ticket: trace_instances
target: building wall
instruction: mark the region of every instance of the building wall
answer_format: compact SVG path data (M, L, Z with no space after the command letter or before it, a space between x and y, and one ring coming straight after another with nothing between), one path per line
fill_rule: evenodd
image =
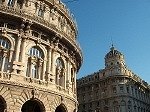
M123 56L120 52L114 53L116 52L111 50L106 56L105 59L105 69L103 69L90 75L84 77L80 79L78 79L77 84L77 90L79 105L79 112L150 112L150 87L147 82L146 82L139 77L126 67L125 62ZM113 54L110 54L111 51ZM119 54L120 55L115 55L115 54ZM107 57L110 56L112 57Z
M148 91L134 82L135 81L128 81L131 79L120 77L115 79L114 79L112 78L101 81L94 81L89 84L86 84L78 85L78 94L79 108L79 112L81 112L84 110L88 112L90 109L94 112L96 110L102 112L106 111L107 110L109 112L116 112L114 108L115 108L115 104L119 112L141 112L149 112L149 103L150 105L149 96L149 91ZM120 80L124 82L118 83ZM136 108L137 110L137 111L135 110ZM121 109L122 107L122 111ZM115 80L115 83L114 81ZM106 110L105 109L106 107ZM139 111L138 110L139 108Z
M82 61L82 56L80 46L78 45L76 40L77 32L76 24L71 15L69 11L66 7L61 1L56 0L50 1L44 0L0 0L0 111L15 112L24 112L28 111L39 112L57 112L61 110L63 112L75 112L77 108L76 83L76 75L81 65ZM35 103L36 110L32 109L29 105L33 105Z

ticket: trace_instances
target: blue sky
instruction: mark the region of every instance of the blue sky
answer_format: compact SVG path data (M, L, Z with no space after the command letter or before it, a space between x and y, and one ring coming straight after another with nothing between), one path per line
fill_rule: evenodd
M115 47L125 55L126 64L131 70L149 83L150 83L150 0L79 0L75 2L70 2L66 4L74 14L78 24L78 29L79 33L78 36L78 40L82 48L84 60L81 68L78 74L78 78L88 75L99 70L100 69L104 68L104 58L106 54L109 50L111 45L111 37ZM68 1L64 0L62 1Z

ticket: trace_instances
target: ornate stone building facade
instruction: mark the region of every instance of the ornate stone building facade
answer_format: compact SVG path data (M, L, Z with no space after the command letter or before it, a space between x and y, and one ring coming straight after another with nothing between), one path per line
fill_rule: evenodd
M81 50L76 40L77 36L77 29L76 24L72 16L66 6L59 0L0 0L0 112L76 112L78 104L76 96L76 75L81 65L82 61L82 57Z
M106 54L105 59L105 68L85 77L82 78L77 81L77 90L79 105L79 112L150 112L150 87L147 82L143 80L137 75L127 68L126 63L125 65L124 55L113 47L112 47L109 53Z

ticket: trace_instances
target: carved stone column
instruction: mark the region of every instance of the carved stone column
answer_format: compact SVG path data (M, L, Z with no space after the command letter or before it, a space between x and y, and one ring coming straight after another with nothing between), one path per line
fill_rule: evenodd
M12 59L13 56L13 52L15 52L13 50L9 50L9 56L8 61L9 63L12 62L13 57ZM9 69L7 69L7 72L9 72L9 74L12 69L12 64L9 64Z
M2 74L1 72L2 77L3 79L3 73L5 65L5 63L7 55L7 51L5 50L3 50L3 57L1 69Z
M42 80L43 80L43 75L46 73L43 72L45 68L44 65L44 61L41 59L39 59L38 67L38 71L39 79Z
M72 83L71 89L72 87L72 92L75 93L75 80L74 75L76 74L72 73L71 74L71 83L72 81L71 85Z
M23 64L25 60L25 52L26 42L26 38L23 38L22 41L22 42L21 52L20 57L21 55L20 60Z
M68 57L66 60L66 89L69 89L70 82L69 73L69 66Z
M77 91L76 88L77 90L76 85L76 70L74 70L74 91L75 95Z
M10 62L11 62L13 54L13 50L10 50L9 61Z
M51 64L51 53L52 51L50 47L48 49L47 62L46 69L46 73L45 80L49 82L51 78L50 76Z
M20 35L19 34L18 39L16 43L16 50L15 61L17 61L18 62L20 50L21 41L22 39Z
M29 75L28 76L32 78L33 78L32 69L35 63L34 61L36 60L32 57L30 57L30 61L29 70Z
M56 68L55 79L57 81L55 81L58 86L60 83L59 84L60 80L60 76L61 72L60 74L61 70L58 68Z
M54 49L52 49L51 52L51 65L50 69L53 73L54 72L53 68L54 68L53 64L54 66Z
M64 80L63 78L64 86L65 90L66 88L66 79L67 81L66 76L66 69L64 69L64 78L63 76Z
M51 76L53 80L52 84L53 83L56 83L57 82L56 77L57 77L56 74L56 70L55 66L56 68L55 63L55 52L54 48L52 49L51 50L51 65L50 69L52 73L51 72Z
M43 80L45 75L46 63L46 61L44 59L41 63L41 70L42 68L41 73L41 79Z

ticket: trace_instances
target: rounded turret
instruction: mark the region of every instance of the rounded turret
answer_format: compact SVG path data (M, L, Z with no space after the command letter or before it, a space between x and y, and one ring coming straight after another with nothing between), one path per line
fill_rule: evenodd
M116 65L120 65L125 66L125 63L124 56L120 51L116 50L114 46L112 44L112 47L111 47L109 52L106 54L105 59L105 67L111 67Z

